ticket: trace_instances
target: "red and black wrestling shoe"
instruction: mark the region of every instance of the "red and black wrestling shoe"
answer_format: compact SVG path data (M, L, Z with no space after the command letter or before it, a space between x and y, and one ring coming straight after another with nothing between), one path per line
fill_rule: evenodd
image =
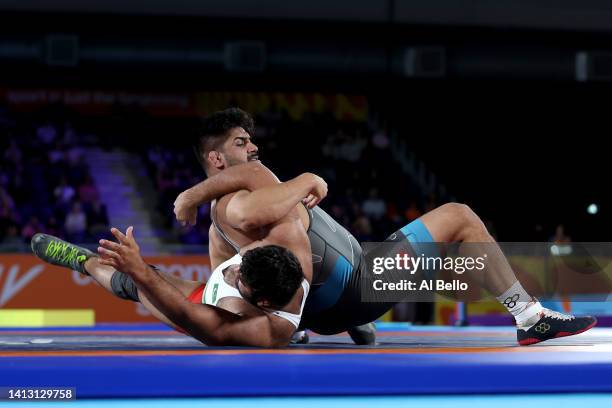
M572 315L564 314L544 308L535 318L540 317L533 325L529 326L525 325L526 329L519 327L517 329L517 338L520 345L525 346L556 338L571 336L587 331L596 325L597 319L591 316L580 317L576 317Z

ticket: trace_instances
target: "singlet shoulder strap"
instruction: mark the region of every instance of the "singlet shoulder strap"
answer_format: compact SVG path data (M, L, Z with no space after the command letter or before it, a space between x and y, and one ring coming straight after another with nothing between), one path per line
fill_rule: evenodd
M230 238L226 235L219 225L217 219L216 205L217 201L215 199L211 204L211 220L214 227L217 232L224 241L229 245L238 253L240 252L240 247Z
M271 311L272 314L287 320L294 325L297 329L299 326L305 303L309 292L310 286L306 279L304 279L301 285L303 289L303 298L301 303L300 310L299 314L295 314L284 311L277 310Z

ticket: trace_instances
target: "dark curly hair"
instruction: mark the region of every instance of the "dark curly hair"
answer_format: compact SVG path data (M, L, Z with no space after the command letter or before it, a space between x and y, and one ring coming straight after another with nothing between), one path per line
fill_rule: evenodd
M197 135L193 145L196 156L202 167L206 168L204 159L209 152L218 148L225 140L228 131L237 127L242 127L248 134L252 136L254 132L254 120L248 113L239 108L233 107L221 111L217 111L203 120L201 124L201 132Z
M241 281L251 289L251 302L256 303L262 300L266 300L276 307L283 307L289 302L299 288L304 277L300 263L292 252L283 247L275 245L269 245L248 250L244 255L240 267Z

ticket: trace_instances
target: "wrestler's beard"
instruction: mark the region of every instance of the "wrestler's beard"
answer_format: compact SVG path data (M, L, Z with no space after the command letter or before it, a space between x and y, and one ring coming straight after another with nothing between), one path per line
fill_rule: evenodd
M226 167L231 167L237 165L243 164L246 163L240 160L237 160L232 157L226 155L225 158L227 165ZM247 162L250 162L259 160L259 157L257 153L255 153L248 156L247 157Z

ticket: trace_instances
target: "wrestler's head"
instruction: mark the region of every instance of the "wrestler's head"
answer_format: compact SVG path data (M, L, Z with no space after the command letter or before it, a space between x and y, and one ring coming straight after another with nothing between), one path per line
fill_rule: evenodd
M200 133L197 138L194 149L199 160L208 176L213 175L231 166L251 161L258 160L258 149L251 139L254 129L254 121L248 113L238 108L231 108L216 112L205 119Z
M283 247L275 245L269 245L248 250L243 256L236 284L237 289L246 300L258 307L279 309L287 305L300 287L304 276L299 262L292 252Z

